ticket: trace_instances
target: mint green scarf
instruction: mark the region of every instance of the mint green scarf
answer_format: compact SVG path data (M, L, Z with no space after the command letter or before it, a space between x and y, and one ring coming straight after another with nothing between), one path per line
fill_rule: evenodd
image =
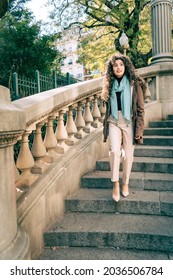
M122 113L124 117L127 121L127 123L130 123L131 115L131 88L130 83L126 75L124 75L120 83L121 84L119 84L117 79L114 80L111 92L111 98L110 96L111 106L111 114L114 119L118 122L118 110L117 101L116 92L121 92L121 101Z

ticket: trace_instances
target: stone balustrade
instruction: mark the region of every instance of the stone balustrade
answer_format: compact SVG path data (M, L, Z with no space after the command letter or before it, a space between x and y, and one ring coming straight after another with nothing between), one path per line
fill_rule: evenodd
M100 95L102 86L102 77L91 81L87 81L82 83L44 92L38 95L35 95L12 102L13 105L24 111L26 120L26 128L22 135L19 136L20 147L20 151L16 162L16 166L15 170L19 170L20 174L15 171L16 177L16 186L19 192L17 197L21 196L23 188L25 190L35 182L41 174L43 174L58 157L60 155L64 153L79 140L96 128L103 122L105 111L105 107L100 99ZM157 102L162 99L159 89L162 77L162 73L166 74L168 72L166 68L159 65L155 65L144 68L138 69L139 74L144 78L148 85L145 97L145 102L149 104L152 100ZM158 103L152 113L159 118L161 114L161 107L158 111ZM171 63L168 71L173 71ZM46 131L44 136L42 132L43 127ZM31 144L29 138L33 140Z
M93 169L96 160L107 155L108 151L108 145L102 143L102 125L106 108L100 99L100 95L102 87L102 78L95 79L55 89L10 102L9 91L1 86L0 91L0 111L1 115L0 132L0 162L1 170L0 174L1 186L1 208L0 212L1 222L3 229L0 233L0 259L26 258L35 257L40 253L43 247L43 241L42 236L44 229L55 221L59 216L63 215L64 201L66 197L80 186L80 178L86 172ZM165 65L154 65L144 68L138 69L140 75L145 79L148 84L148 90L145 97L145 117L146 125L150 120L163 118L168 114L173 112L172 82L173 68L172 62ZM20 149L14 163L13 152L13 146L19 145ZM15 245L19 240L21 240L21 250L16 249ZM13 241L15 254L8 250ZM7 219L10 223L4 223Z
M93 80L45 92L12 102L18 109L22 109L25 113L26 123L26 129L19 138L20 146L20 151L16 162L15 173L17 193L17 198L21 196L23 191L29 187L39 178L40 174L43 174L58 157L63 154L80 139L81 139L87 134L91 132L100 125L103 121L106 108L102 103L100 96L102 85L102 78ZM156 101L154 106L152 102L152 113L148 109L146 116L146 126L152 114L154 118L161 118L162 112L160 103L161 95L159 94L160 80L164 77L165 69L159 65L155 65L138 69L139 74L144 78L147 84L147 91L145 97L146 107L150 108L150 101ZM173 70L170 64L169 74ZM42 131L44 127L46 131L44 136ZM32 143L28 140L32 138Z
M173 62L165 62L163 63L157 64L153 64L147 67L138 69L138 73L144 78L148 85L148 89L146 93L145 100L146 103L145 108L145 125L147 126L149 121L152 120L162 119L166 119L166 118L168 114L172 114L173 110L173 97L172 93L173 83Z
M99 111L98 106L99 93L102 85L102 78L95 80L59 89L51 90L38 95L35 95L12 102L13 105L22 110L23 110L26 118L26 130L20 138L21 144L20 154L17 160L17 167L23 172L31 168L35 165L33 160L41 164L43 157L44 159L48 150L49 154L53 151L63 153L66 146L73 145L76 138L82 138L83 132L88 133L92 130L93 127L97 127L97 121L103 119L105 112L105 107L101 105ZM158 93L159 91L159 84L160 74L172 71L172 67L166 70L167 69L158 65L138 69L140 75L144 77L148 85L148 90L145 97L145 102L153 101L159 99ZM28 141L28 136L35 130L33 144L31 152L30 151ZM46 123L46 133L44 143L41 134L41 129ZM53 130L53 121L58 118L58 123L55 134ZM67 117L66 126L64 124L64 115ZM75 123L73 116L74 111L76 116ZM91 103L93 104L91 113ZM26 158L23 162L22 158ZM95 87L92 85L99 85Z
M58 156L64 153L79 140L103 123L104 116L106 107L105 107L100 99L100 95L102 86L102 78L95 80L86 82L79 84L45 92L12 102L17 107L24 110L26 121L26 128L22 135L19 136L20 150L16 161L15 174L17 174L15 182L17 190L17 198L27 191L27 188L31 186L51 165L54 161L58 159ZM148 86L148 92L145 98L147 102L151 101L151 94ZM46 132L42 133L43 127ZM88 92L86 92L86 85L88 88ZM145 78L150 79L150 83L153 78Z
M31 186L51 165L56 160L58 160L58 156L64 154L72 146L95 128L99 127L102 122L100 121L101 113L99 108L102 103L100 96L102 85L102 78L91 82L91 81L58 89L21 99L12 103L20 109L24 109L26 120L26 128L22 135L19 137L20 149L16 162L16 166L20 173L16 178L16 186L18 191L17 198L27 191L27 188ZM43 128L47 131L43 134ZM104 114L102 109L102 119ZM33 137L28 137L32 134Z

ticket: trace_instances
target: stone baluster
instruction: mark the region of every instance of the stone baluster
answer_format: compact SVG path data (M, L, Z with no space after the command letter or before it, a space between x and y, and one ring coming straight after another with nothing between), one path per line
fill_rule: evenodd
M28 137L29 135L32 131L31 130L27 130L23 133L22 138L20 144L20 149L18 157L16 163L17 168L22 172L20 177L19 180L16 181L16 186L17 188L26 187L26 186L28 187L32 185L36 180L39 177L31 173L31 170L34 165L34 159L30 150L29 145Z
M92 128L91 124L93 122L93 118L90 107L91 101L91 97L88 97L86 100L85 107L84 118L85 124L84 131L85 133L89 133L93 130L93 126Z
M15 161L13 166L14 166L15 182L16 182L20 179L20 175L18 170L15 164Z
M0 260L22 260L30 258L29 244L29 240L28 236L24 230L20 228L17 222L16 192L15 187L15 175L13 171L14 169L14 144L23 132L26 125L24 112L18 109L13 105L11 104L9 91L7 88L0 86L0 114L1 118L0 127L0 183L0 223L1 227L0 232Z
M102 124L103 122L105 117L106 109L106 105L105 101L101 100L100 112L101 116L99 120Z
M16 185L16 182L20 179L20 175L19 171L16 166L14 158L13 159L13 167L14 173L15 183ZM16 188L16 199L17 199L22 195L23 191L22 189ZM16 144L15 142L14 144Z
M34 135L34 139L31 151L33 156L35 160L35 165L31 168L32 173L37 174L41 174L45 171L48 166L48 163L45 162L44 159L46 155L46 150L45 146L43 142L42 133L41 129L44 124L44 122L41 122L36 124L36 129Z
M17 169L14 158L13 160L13 164L15 179L15 181L16 183L18 179L19 181L20 175L19 170ZM15 142L14 144L16 144Z
M66 129L64 123L64 115L66 112L65 110L61 110L59 113L57 129L56 130L56 136L58 143L56 150L59 154L64 154L68 149L68 147L65 142L68 138L67 130Z
M99 127L99 119L101 116L100 111L98 105L98 100L99 96L100 95L96 94L94 96L93 106L93 110L92 113L94 121L93 120L92 126L95 128Z
M144 98L144 102L147 103L151 101L151 93L149 87L149 83L152 82L152 78L146 78L145 80L146 84L146 88L147 86Z
M70 106L68 112L68 117L66 125L66 129L69 137L70 138L66 140L66 144L70 146L73 146L75 143L77 139L73 136L77 133L77 130L76 125L73 118L73 114L74 106Z
M77 139L82 139L84 137L85 133L83 130L84 126L85 128L85 123L82 112L83 103L80 101L79 103L78 101L77 112L76 119L75 121L77 129L77 134L76 132L75 136Z
M46 134L44 140L44 144L47 150L49 155L52 157L53 161L57 158L56 147L57 149L57 141L53 128L53 122L55 118L55 116L53 115L51 116L49 116L48 119L46 127Z

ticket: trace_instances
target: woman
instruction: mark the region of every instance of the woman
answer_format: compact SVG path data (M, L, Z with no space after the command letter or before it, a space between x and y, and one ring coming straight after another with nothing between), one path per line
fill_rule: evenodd
M111 180L114 184L112 197L117 203L120 198L119 173L120 161L122 156L123 173L122 184L122 195L125 197L129 195L129 187L128 189L130 175L133 161L133 157L135 144L143 144L144 116L144 98L143 96L146 89L145 81L140 77L137 74L130 58L121 54L117 54L112 56L108 62L106 74L104 80L102 94L102 98L106 103L107 108L104 123L104 142L109 134L110 150L109 154L110 158Z

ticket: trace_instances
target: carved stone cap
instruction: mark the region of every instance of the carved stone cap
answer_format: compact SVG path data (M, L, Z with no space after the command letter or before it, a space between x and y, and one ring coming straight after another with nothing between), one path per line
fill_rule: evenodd
M0 145L14 142L14 139L17 139L26 128L26 123L25 112L19 109L10 102L10 96L9 91L7 88L0 86Z
M23 130L21 131L17 131L2 133L0 131L0 148L6 147L9 146L14 145L19 137L20 137L23 132Z

